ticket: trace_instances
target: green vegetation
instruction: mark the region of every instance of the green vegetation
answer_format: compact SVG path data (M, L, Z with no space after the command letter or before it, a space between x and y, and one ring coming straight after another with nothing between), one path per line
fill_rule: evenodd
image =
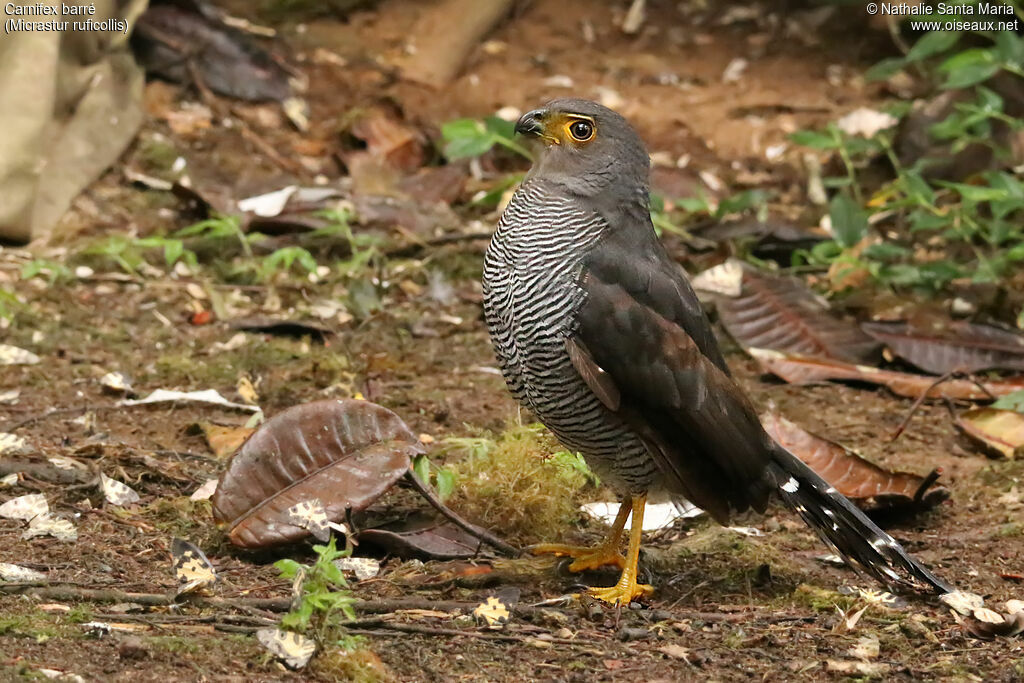
M443 124L441 131L445 144L443 150L445 157L449 160L478 157L488 152L497 144L527 159L532 159L532 154L515 140L514 123L495 116L490 116L481 121L468 118L458 119Z
M974 282L997 282L1024 263L1024 188L1019 171L996 170L1011 161L1010 135L1024 128L1024 120L1004 113L1005 98L985 81L1003 71L1018 75L1024 74L1024 39L1010 32L982 32L980 38L989 44L985 47L965 47L969 36L954 31L934 31L921 37L904 57L884 61L869 72L869 78L887 78L909 67L934 79L939 90L965 89L961 95L951 99L947 116L927 127L930 151L913 161L901 160L895 145L897 124L913 114L902 102L890 107L891 125L872 135L850 135L831 123L822 131L800 131L791 140L809 148L834 152L842 164L842 174L824 178L824 186L835 191L828 208L833 238L797 255L795 264L838 265L848 272L862 270L884 285L936 292L957 279L968 278ZM995 162L986 169L968 171L965 177L945 180L935 166L969 149L988 155ZM867 195L869 169L881 159L894 177Z
M530 543L560 539L580 517L579 508L587 488L594 490L596 478L577 455L563 452L550 434L539 425L511 427L497 437L451 438L442 443L442 450L451 455L461 456L461 460L450 460L457 479L450 504L470 519L502 530L503 536L514 542Z
M339 551L336 546L336 540L333 536L327 545L314 545L313 549L317 556L316 561L311 565L304 565L290 559L282 559L274 564L284 578L299 583L297 603L289 613L282 618L281 623L283 628L311 635L323 646L328 644L350 646L350 639L344 636L342 629L344 621L356 619L353 606L354 599L340 570L333 561L351 555L351 548Z

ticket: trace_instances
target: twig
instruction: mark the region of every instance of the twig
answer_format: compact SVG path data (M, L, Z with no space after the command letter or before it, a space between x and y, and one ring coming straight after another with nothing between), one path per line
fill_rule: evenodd
M446 506L432 491L419 480L411 469L406 473L405 477L427 502L451 522L473 536L490 545L508 557L517 557L521 554L521 550L507 543L485 529L472 525Z
M913 417L932 391L936 387L952 378L954 373L950 371L939 377L917 397L906 415L890 438L890 442L896 441L904 431Z
M916 505L920 505L926 492L937 480L942 473L942 468L936 467L929 474L924 477L921 483L913 496L913 500Z

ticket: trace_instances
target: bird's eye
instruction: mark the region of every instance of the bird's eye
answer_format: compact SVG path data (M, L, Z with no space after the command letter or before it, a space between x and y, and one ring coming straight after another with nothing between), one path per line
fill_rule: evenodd
M568 129L571 136L574 140L581 142L585 142L591 139L594 134L594 127L592 123L582 120L577 120L569 125Z

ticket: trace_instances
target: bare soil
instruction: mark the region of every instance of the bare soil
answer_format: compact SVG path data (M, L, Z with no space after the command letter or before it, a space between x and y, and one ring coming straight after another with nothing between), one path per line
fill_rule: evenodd
M224 598L287 598L291 588L271 565L283 555L309 561L309 545L252 554L233 549L213 523L209 505L188 496L224 466L190 426L202 420L241 425L246 414L197 405L122 407L97 382L106 372L123 371L141 396L156 388L215 389L234 401L239 376L254 379L266 415L304 401L361 394L398 412L416 432L434 437L470 436L525 420L496 375L479 305L480 243L469 240L388 263L381 312L345 324L326 346L309 339L250 334L238 349L219 348L238 333L225 321L194 325L193 313L220 297L240 316L306 310L313 301L347 296L339 280L238 284L215 276L111 275L109 269L55 284L17 277L28 256L8 249L0 255L0 277L24 302L1 340L41 355L42 363L0 369L0 391L19 390L15 404L0 404L0 429L26 439L44 470L49 457L69 457L134 486L143 500L125 511L106 504L94 483L55 483L45 470L0 493L0 500L36 491L46 493L51 508L76 522L78 542L20 538L24 523L0 519L0 560L47 572L48 581L82 588L165 594L173 589L169 548L172 536L190 539L205 550L222 577L215 594ZM816 680L872 677L851 651L861 638L878 637L877 676L889 680L1022 680L1024 657L1020 639L984 641L966 636L947 610L919 600L897 611L872 604L851 631L841 617L866 605L865 599L838 593L840 586L867 586L849 570L819 561L826 551L795 516L776 508L766 517L741 521L765 533L746 537L696 518L659 532L646 542L643 566L658 591L643 609L614 610L574 601L516 615L504 629L494 631L435 615L403 612L362 633L362 665L339 655L317 657L305 672L287 672L230 616L246 614L238 609L191 605L125 613L109 603L0 593L0 678L18 680L51 668L94 680L404 680ZM211 126L184 133L171 131L166 113L200 97L186 87L154 84L146 92L152 114L139 140L161 134L188 162L198 189L237 198L321 174L340 177L338 122L343 113L390 98L424 131L454 117L489 114L506 105L525 109L559 95L597 96L599 87L613 89L653 150L691 156L690 165L667 174L677 196L697 186L697 170L710 170L734 187L776 187L794 216L802 212L792 151L776 166L763 153L797 128L821 123L885 95L856 76L892 49L845 6L815 32L788 27L804 10L770 20L719 23L713 15L697 28L680 19L674 2L653 2L642 34L626 37L615 25L626 3L540 0L529 4L490 36L497 44L473 54L463 76L439 93L401 82L386 64L403 51L418 4L393 0L341 22L321 20L282 29L281 38L308 79L313 131L299 136L267 106L235 105L227 116L241 118L299 170L288 171L216 117ZM772 403L786 416L887 466L922 473L940 466L952 497L934 510L884 520L893 535L944 578L987 597L994 606L1020 596L1024 557L1020 461L991 461L957 433L945 405L924 405L897 442L888 441L911 403L875 389L834 385L795 388L764 377L722 334L731 367L760 408ZM575 577L544 565L501 573L498 586L470 580L463 563L411 563L385 557L381 576L353 585L360 599L480 602L501 585L517 586L524 607L574 591L579 582L611 582L611 573ZM108 231L148 232L187 225L191 219L127 182L115 168L80 200L68 224L80 233L64 245L69 254ZM140 631L96 635L82 624L91 621L136 623ZM430 297L432 272L441 273L455 295L444 305ZM750 60L740 83L722 83L722 71L737 56ZM596 541L602 525L582 520L565 538ZM463 634L396 632L388 624L463 630ZM191 622L146 624L146 614L196 616ZM126 155L125 165L140 165L148 150L142 142ZM338 53L346 63L313 58L318 48ZM550 85L557 75L571 76L574 88ZM583 21L594 26L595 43L583 40Z

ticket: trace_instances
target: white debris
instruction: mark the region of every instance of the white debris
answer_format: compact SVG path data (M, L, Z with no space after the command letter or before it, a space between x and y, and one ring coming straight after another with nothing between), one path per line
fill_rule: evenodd
M258 641L269 651L284 662L286 666L292 669L302 669L309 661L316 649L315 641L299 634L274 628L260 629L256 633Z
M722 76L723 83L731 83L739 81L743 76L749 64L748 60L738 57L730 61L724 70Z
M80 675L73 673L54 669L44 668L35 670L40 674L47 679L54 679L71 683L85 683L85 680Z
M0 455L4 455L23 452L28 449L27 442L23 438L13 434L0 432Z
M550 87L569 88L575 87L575 84L572 78L566 75L554 75L544 79L543 85Z
M274 217L280 214L291 197L297 191L298 187L294 185L290 185L275 191L242 199L237 202L238 210L249 212L262 217Z
M691 279L692 286L698 290L710 293L723 295L732 298L739 297L742 291L743 267L740 261L736 259L728 259L723 263L703 271Z
M173 390L157 389L144 398L136 400L122 400L117 404L121 406L134 406L155 403L180 401L208 403L250 412L258 411L259 407L231 402L226 399L215 390L211 389L198 391L185 392Z
M219 479L213 478L215 479L209 479L201 486L197 490L191 494L190 499L194 501L208 500L212 497L216 490Z
M377 576L380 570L380 563L377 559L362 557L346 557L334 561L335 566L340 570L344 572L351 572L355 574L356 578L360 581L368 580Z
M30 520L42 514L48 513L49 509L48 503L44 494L35 493L17 497L7 501L0 506L0 517L18 520Z
M46 512L35 517L30 520L28 529L22 535L22 539L27 540L35 537L49 535L61 541L68 542L73 542L77 540L77 531L70 521L57 517L50 513Z
M21 393L19 389L11 389L13 390L0 391L0 404L16 404Z
M295 97L289 97L282 101L282 109L287 117L299 131L304 132L308 131L310 126L309 115L310 111L309 106L303 98Z
M512 106L504 106L495 112L495 116L506 121L515 122L521 117L522 113L519 108Z
M23 365L38 364L41 360L39 356L31 352L21 348L5 344L0 344L0 365Z
M17 472L13 472L6 475L0 479L0 488L3 488L17 485L19 480L19 476Z
M140 496L134 489L123 483L100 473L101 488L107 501L114 505L123 506L140 501Z
M764 532L759 529L752 527L730 526L732 527L726 527L731 531L747 536L754 537L765 536Z
M857 109L838 120L837 125L840 130L851 136L862 136L868 138L872 138L881 131L895 126L898 122L898 118L883 112L863 107Z
M14 564L4 563L0 563L0 580L11 582L28 582L43 581L47 579L46 574L24 567Z
M678 503L668 502L664 503L648 504L644 509L643 531L653 531L670 526L678 519L692 518L704 514L703 510L685 501ZM610 525L615 521L619 508L619 502L595 502L580 506L583 512L596 519ZM627 529L631 521L631 513L626 522Z
M622 31L627 34L636 34L642 26L646 15L646 0L633 0L632 4L623 20L622 27Z
M99 379L100 383L105 390L115 393L130 393L132 390L131 381L121 372L109 372Z

